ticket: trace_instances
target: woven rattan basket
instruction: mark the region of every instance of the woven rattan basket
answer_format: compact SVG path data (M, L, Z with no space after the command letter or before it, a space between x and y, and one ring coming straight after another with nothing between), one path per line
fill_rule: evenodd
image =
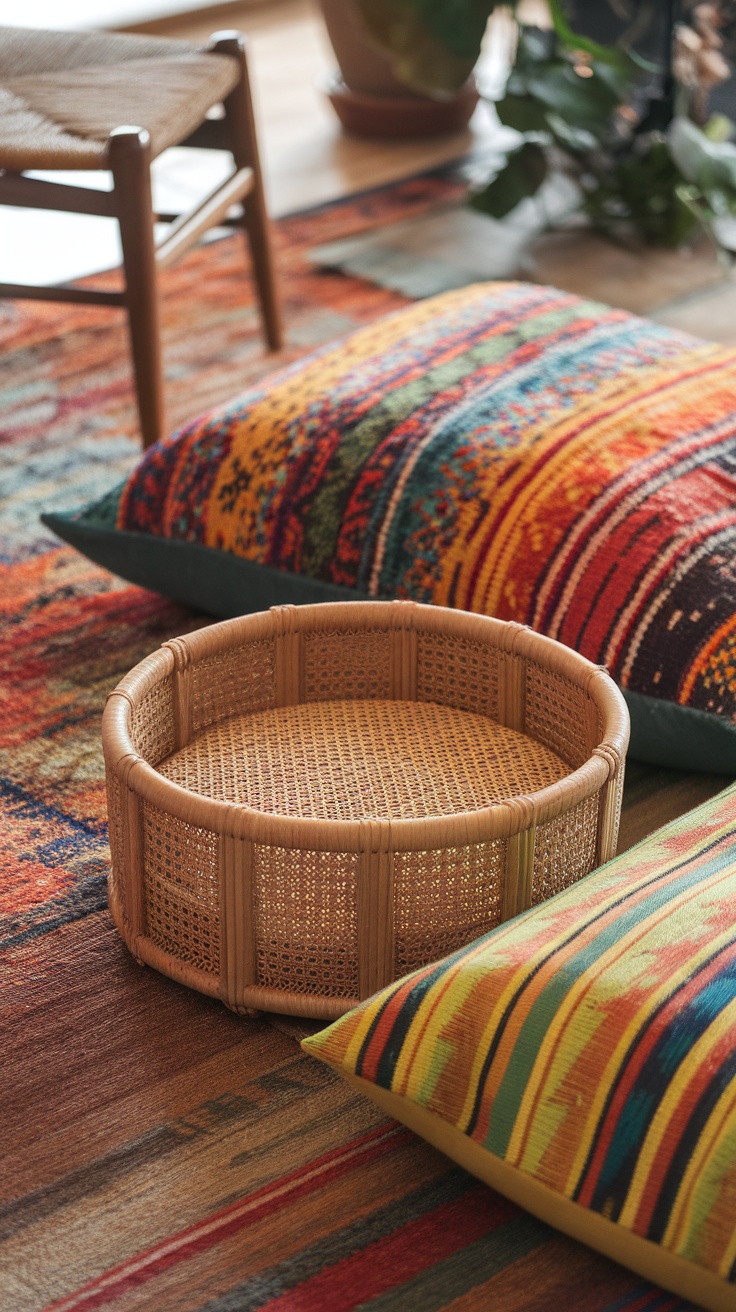
M504 919L570 885L614 854L629 722L623 698L606 672L562 646L515 624L407 601L279 608L215 625L169 642L137 666L110 695L103 722L112 856L109 902L118 928L136 958L242 1012L270 1010L333 1019L389 981L474 939Z

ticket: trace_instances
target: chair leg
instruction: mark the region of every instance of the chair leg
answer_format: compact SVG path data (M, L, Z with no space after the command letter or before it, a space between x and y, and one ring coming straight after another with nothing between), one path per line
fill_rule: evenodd
M163 378L150 168L151 158L149 134L145 129L127 126L114 129L109 138L109 161L113 176L115 207L120 229L125 277L124 301L127 309L130 341L143 446L148 447L164 435Z
M230 55L238 60L241 72L239 81L224 101L226 128L236 167L251 167L254 175L254 189L244 202L244 225L247 233L259 293L261 313L270 350L279 350L283 341L280 311L277 296L268 218L266 208L246 54L246 41L241 33L228 31L214 34L208 47L212 52Z

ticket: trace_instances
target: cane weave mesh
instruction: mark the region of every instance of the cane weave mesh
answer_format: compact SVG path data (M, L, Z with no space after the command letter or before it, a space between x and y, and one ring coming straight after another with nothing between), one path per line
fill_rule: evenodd
M161 774L190 791L272 814L332 820L423 818L475 810L521 792L532 792L565 777L569 770L561 759L542 745L483 716L426 702L356 701L314 703L235 717L209 728L158 766Z
M460 709L493 717L497 714L499 652L487 644L460 637L431 632L419 632L417 636L417 698L422 701L432 701Z
M395 975L399 976L465 945L500 922L506 843L502 839L463 847L411 852L397 852L394 857L394 911Z
M131 721L131 738L138 754L149 764L155 766L174 749L175 731L172 676L167 676L149 690L132 710Z
M273 640L251 642L245 649L237 647L216 652L193 665L191 671L192 731L196 733L208 726L234 715L257 711L273 706L275 698L275 670Z
M144 802L144 877L146 934L157 946L209 974L217 974L219 970L220 948L218 843L215 833L188 824L163 812L148 802Z
M528 661L526 669L526 692L525 725L527 734L551 748L571 767L578 768L587 758L590 750L587 730L590 701L583 688L555 671L551 671L532 661Z
M357 882L358 855L354 853L308 851L257 845L254 851L255 898L254 909L256 940L257 983L265 987L300 994L312 993L332 997L358 997Z
M336 633L304 632L302 640L302 656L304 687L304 699L308 702L348 699L378 699L390 696L391 686L391 648L392 634L387 628L365 631L344 630Z
M234 86L239 75L237 63L230 57L200 52L188 43L127 35L54 32L0 26L0 167L18 171L33 168L105 169L107 162L107 140L112 129L129 123L149 130L153 157L169 146L182 141L203 121L209 108L223 99Z
M597 794L584 800L557 818L537 826L532 878L532 904L536 905L573 884L595 867L598 808L601 796Z

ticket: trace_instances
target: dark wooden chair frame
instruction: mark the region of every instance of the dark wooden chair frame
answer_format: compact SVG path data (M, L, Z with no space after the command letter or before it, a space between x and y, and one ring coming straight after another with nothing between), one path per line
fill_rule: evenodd
M271 350L279 350L282 338L269 231L250 88L245 39L239 32L216 32L207 47L210 52L236 58L240 68L240 78L223 102L223 117L206 119L181 145L230 150L234 160L234 172L193 210L182 215L154 213L151 190L151 152L149 134L144 128L122 125L111 132L107 150L114 188L107 192L30 178L20 172L0 171L0 204L29 208L59 210L117 218L123 253L124 288L120 291L102 291L70 283L51 286L0 285L0 297L72 302L126 308L141 430L144 448L164 436L164 396L157 273L187 251L209 228L231 221L243 226L250 246L265 336ZM171 224L163 241L156 246L153 225L158 220ZM230 221L227 214L240 201L243 216Z

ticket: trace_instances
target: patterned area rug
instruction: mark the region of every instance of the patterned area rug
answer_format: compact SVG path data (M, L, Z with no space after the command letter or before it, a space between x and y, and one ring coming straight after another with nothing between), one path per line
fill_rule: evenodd
M100 493L131 468L138 451L123 323L94 309L5 304L0 307L0 439L2 452L0 753L3 867L0 931L3 946L0 1182L0 1309L7 1312L158 1309L209 1312L436 1309L540 1312L564 1301L567 1312L680 1312L687 1306L551 1231L483 1187L378 1112L295 1046L300 1027L288 1021L247 1021L135 964L115 935L105 908L107 848L99 722L106 692L127 669L164 639L204 621L140 589L128 587L58 544L38 523L38 510L70 507ZM165 280L165 321L170 421L176 424L227 398L273 366L262 350L250 283L237 237L200 248ZM380 224L409 219L458 194L455 182L430 176L282 221L277 230L290 359L403 303L399 295L309 265L308 248Z

